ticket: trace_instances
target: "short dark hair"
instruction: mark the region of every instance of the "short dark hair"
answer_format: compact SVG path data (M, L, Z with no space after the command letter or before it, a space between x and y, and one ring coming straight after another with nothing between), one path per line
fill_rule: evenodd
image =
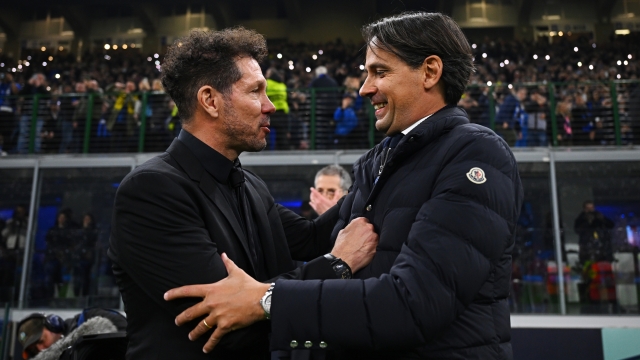
M316 182L319 176L338 176L340 179L340 187L344 192L348 192L352 184L352 180L350 175L344 168L336 164L328 165L324 167L317 172L315 178Z
M447 16L439 13L415 12L406 12L398 15L384 18L363 27L361 32L369 50L373 46L392 53L414 69L420 67L428 56L435 55L439 56L443 63L442 79L444 86L446 104L457 104L461 97L468 83L471 74L474 68L472 51L466 38L454 20Z
M162 68L162 83L164 88L175 102L182 122L187 124L194 114L196 106L195 98L199 89L204 85L208 85L225 95L230 93L232 85L241 78L242 74L236 64L237 58L250 57L261 63L267 53L266 41L262 35L253 30L249 30L242 27L237 27L218 31L193 31L187 36L176 41L165 56Z

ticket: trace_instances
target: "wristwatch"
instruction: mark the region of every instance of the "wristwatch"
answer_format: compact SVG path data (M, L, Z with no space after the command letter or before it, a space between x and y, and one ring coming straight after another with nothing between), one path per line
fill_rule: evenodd
M351 269L348 264L341 259L337 257L330 253L328 253L323 256L329 260L332 267L338 277L342 279L352 279L352 273Z
M260 304L264 310L266 319L270 319L270 312L272 296L272 293L275 286L275 283L271 283L270 287L269 287L260 301Z

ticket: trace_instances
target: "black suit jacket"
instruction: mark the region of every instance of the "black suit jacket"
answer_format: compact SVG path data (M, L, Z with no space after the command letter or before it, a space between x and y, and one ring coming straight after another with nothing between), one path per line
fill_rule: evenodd
M230 205L220 190L219 184L205 169L184 143L176 138L166 152L138 167L125 177L117 191L114 209L109 254L127 312L129 344L126 359L209 359L268 358L268 320L228 334L211 354L201 352L209 333L194 343L188 340L188 334L201 318L178 328L174 322L176 315L201 299L185 299L168 302L163 300L163 294L169 289L190 284L204 284L219 281L228 275L219 254L225 253L241 268L254 277L254 272L247 241ZM315 258L331 250L330 233L337 220L337 207L314 221L309 221L275 203L263 181L250 172L245 170L247 196L260 237L268 278L280 277L298 279L335 278L335 274L325 257ZM294 260L311 260L304 267L294 270Z

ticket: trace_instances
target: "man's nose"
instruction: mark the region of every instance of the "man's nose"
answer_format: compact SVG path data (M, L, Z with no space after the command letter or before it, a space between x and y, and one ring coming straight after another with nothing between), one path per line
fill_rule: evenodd
M359 91L360 96L365 97L372 97L375 93L377 90L371 83L368 76L367 77L364 82Z
M265 93L265 102L263 102L262 111L263 113L267 114L271 114L275 112L276 110L275 106L274 105L269 98L268 98Z

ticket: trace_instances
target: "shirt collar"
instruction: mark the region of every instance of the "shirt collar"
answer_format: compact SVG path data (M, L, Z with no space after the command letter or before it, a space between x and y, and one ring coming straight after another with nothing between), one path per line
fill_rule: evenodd
M406 135L412 130L420 124L434 114L431 114L417 121L413 124L404 130L402 132L403 135Z
M196 157L208 173L221 183L227 183L230 172L233 167L233 161L231 161L215 150L182 128L177 138L183 142Z

